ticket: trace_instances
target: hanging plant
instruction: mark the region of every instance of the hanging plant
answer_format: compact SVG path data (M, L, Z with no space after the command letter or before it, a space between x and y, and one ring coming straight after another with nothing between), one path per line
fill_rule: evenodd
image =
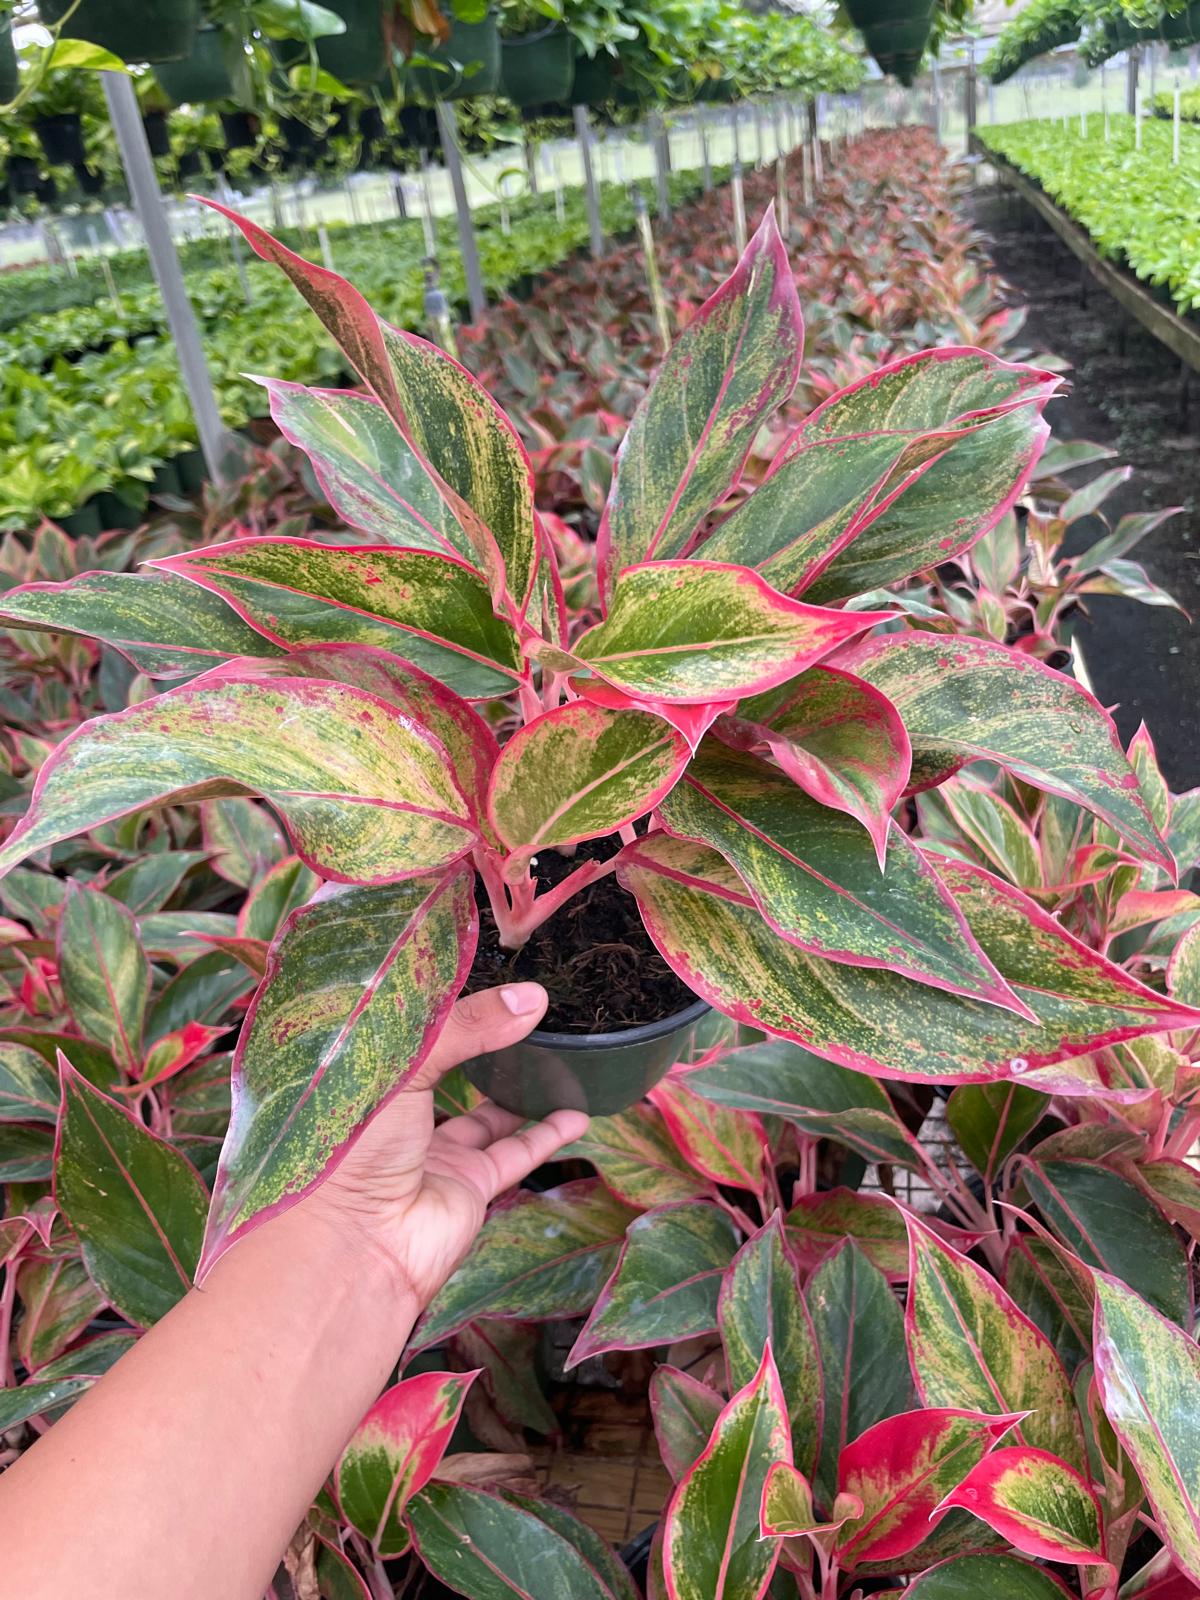
M190 51L201 19L200 0L77 0L39 0L39 18L48 28L55 29L67 19L63 36L90 42L127 62L167 62L182 59Z

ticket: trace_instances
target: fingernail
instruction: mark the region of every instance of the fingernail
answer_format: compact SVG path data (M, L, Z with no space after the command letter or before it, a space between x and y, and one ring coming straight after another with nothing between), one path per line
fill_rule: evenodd
M540 984L530 982L505 986L500 989L501 1000L508 1011L515 1015L527 1015L542 1008L544 1001L544 990Z

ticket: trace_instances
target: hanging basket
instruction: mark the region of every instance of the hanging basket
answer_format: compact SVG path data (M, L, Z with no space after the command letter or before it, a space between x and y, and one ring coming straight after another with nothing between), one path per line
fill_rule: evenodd
M1193 3L1180 13L1163 17L1159 30L1162 38L1168 45L1177 48L1189 46L1200 41L1200 3Z
M737 97L737 87L732 79L724 76L716 78L705 78L697 88L694 97L698 103L732 103Z
M317 57L322 68L347 85L360 87L372 84L385 72L388 64L383 28L383 6L380 0L321 0L326 8L343 18L346 24L345 33L320 38L316 42Z
M172 62L186 57L191 49L200 23L200 0L80 0L64 30L65 36L85 40L112 52L126 62ZM39 0L39 13L44 25L55 27L70 11L72 0Z
M932 24L932 9L927 5L922 9L912 14L870 24L862 29L865 47L884 73L893 75L905 86L911 85L920 69L928 42Z
M57 115L34 117L32 125L50 165L83 165L87 159L83 143L81 119L78 113L65 113Z
M9 183L15 195L30 195L36 192L41 176L39 163L32 157L13 155L9 157L7 171Z
M103 171L99 169L94 169L83 163L74 167L74 172L77 185L81 193L90 198L98 196L104 189L106 180Z
M569 100L575 71L573 38L561 24L553 24L537 33L502 38L501 92L518 107L565 103Z
M223 130L227 149L251 148L256 142L255 124L250 113L240 111L221 111L219 115Z
M155 69L155 77L165 93L175 105L208 103L227 99L234 95L234 86L227 62L222 32L217 26L207 24L198 31L191 52L179 62L163 64Z
M608 52L599 52L590 58L581 48L576 51L573 79L569 97L570 105L600 106L616 98L620 63Z
M12 37L12 20L11 15L0 17L0 103L14 100L18 91L18 67Z
M456 100L472 96L496 93L500 78L501 54L500 38L495 17L490 15L478 23L452 22L449 40L444 44L421 49L422 53L438 66L410 66L408 73L409 83L418 93L430 100Z

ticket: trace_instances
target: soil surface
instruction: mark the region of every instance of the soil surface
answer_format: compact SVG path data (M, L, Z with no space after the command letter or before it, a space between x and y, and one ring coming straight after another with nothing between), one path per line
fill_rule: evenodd
M518 952L501 950L495 923L482 883L476 882L481 924L478 949L465 992L513 981L540 981L550 993L550 1005L541 1027L554 1032L581 1033L614 1031L664 1019L694 1003L696 996L676 977L649 940L633 897L610 875L584 889L544 923ZM537 857L534 873L542 888L555 886L586 859L607 860L619 847L617 840L605 839L581 843L572 858L547 849Z
M1010 285L1012 303L1028 305L1029 319L1019 341L1032 355L1050 351L1070 362L1068 397L1051 402L1046 415L1058 437L1089 439L1115 448L1117 464L1133 465L1135 474L1105 504L1116 515L1178 505L1184 510L1151 533L1130 556L1189 613L1200 613L1200 376L1192 373L1187 418L1182 417L1180 359L1151 337L1093 280L1041 219L1007 190L980 188L975 199L975 220L986 233L997 272ZM1126 744L1144 718L1151 732L1170 788L1177 792L1200 785L1200 628L1175 611L1111 597L1093 597L1075 637L1101 701L1111 708ZM1095 522L1075 528L1068 550L1086 547L1101 530ZM1077 485L1103 469L1098 466L1071 475Z

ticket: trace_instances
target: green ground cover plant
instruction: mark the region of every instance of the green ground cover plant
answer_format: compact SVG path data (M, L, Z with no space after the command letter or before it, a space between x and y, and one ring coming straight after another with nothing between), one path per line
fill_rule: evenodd
M1167 291L1181 312L1193 312L1200 303L1200 129L1184 127L1180 165L1172 165L1172 128L1158 117L1143 118L1142 148L1137 150L1134 118L1110 113L1107 141L1102 116L1091 117L1085 135L1074 118L1067 123L1051 119L980 128L981 140L1039 184L1088 233L1103 254L1126 264L1140 278Z

